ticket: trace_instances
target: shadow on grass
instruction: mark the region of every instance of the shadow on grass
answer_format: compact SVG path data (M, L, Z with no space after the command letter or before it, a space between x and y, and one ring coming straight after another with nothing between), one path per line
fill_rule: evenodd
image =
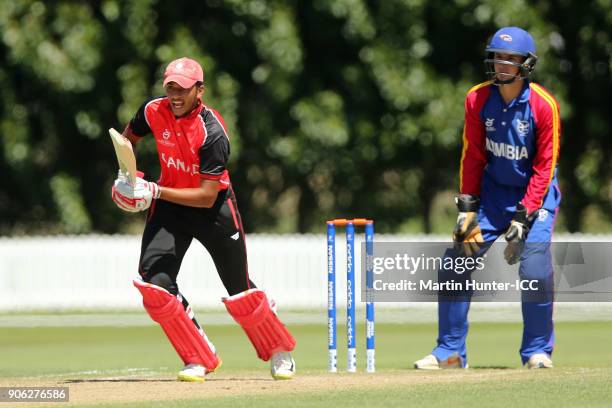
M477 366L470 366L469 369L480 370L501 370L514 369L516 368L508 366L492 365L488 365L490 366L484 365L481 365Z
M65 384L90 383L121 383L125 382L128 383L151 382L174 382L177 380L171 379L145 379L123 378L125 379L117 378L111 379L68 379L61 382Z
M181 383L177 379L159 378L111 378L105 379L94 378L90 379L67 379L60 382L67 384L90 383L140 383L171 382ZM274 382L275 380L271 378L206 378L205 382L251 382L255 381L266 382Z

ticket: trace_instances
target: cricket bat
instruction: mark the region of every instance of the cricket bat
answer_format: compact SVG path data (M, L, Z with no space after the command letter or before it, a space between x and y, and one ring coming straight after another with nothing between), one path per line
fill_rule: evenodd
M115 151L119 166L122 172L127 175L129 181L132 186L136 186L136 171L137 173L136 161L131 142L121 134L114 129L110 127L109 132Z

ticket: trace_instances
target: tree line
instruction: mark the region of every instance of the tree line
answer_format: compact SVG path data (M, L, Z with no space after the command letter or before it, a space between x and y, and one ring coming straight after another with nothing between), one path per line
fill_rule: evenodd
M117 167L106 129L123 127L145 98L162 94L161 77L166 63L175 58L187 55L201 62L205 72L205 103L221 112L229 128L232 147L230 171L248 232L321 232L326 218L362 216L375 218L378 232L448 232L456 215L452 198L457 189L465 91L484 80L484 49L491 34L501 26L516 25L529 30L536 40L538 52L535 80L550 90L560 102L563 127L559 174L563 197L558 228L569 231L603 232L612 230L612 186L609 130L612 5L606 0L594 0L586 7L578 2L540 1L342 0L240 0L172 1L139 0L67 1L0 0L0 236L33 233L134 232L142 228L143 217L123 214L112 204L109 192ZM139 167L153 179L159 172L154 143L147 139L138 150Z

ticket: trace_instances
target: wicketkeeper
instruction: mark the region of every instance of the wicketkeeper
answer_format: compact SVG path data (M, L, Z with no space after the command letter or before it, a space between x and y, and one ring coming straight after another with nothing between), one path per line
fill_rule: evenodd
M177 286L177 278L182 260L194 237L201 242L212 257L218 273L230 297L222 299L229 313L241 325L255 349L259 358L271 362L271 374L276 379L291 379L295 373L295 363L289 352L295 348L295 340L278 318L273 306L262 290L257 289L249 277L244 233L241 218L226 166L230 152L230 141L224 121L218 112L202 103L201 99L205 91L203 70L197 62L188 58L181 58L171 62L165 70L163 84L167 96L151 99L143 104L122 133L135 145L147 134L155 138L162 173L157 182L148 181L138 176L136 185L131 185L123 173L119 175L112 189L113 200L122 209L129 212L148 211L142 242L139 266L140 279L133 282L142 295L144 307L153 320L159 323L185 365L177 377L183 381L204 381L205 374L216 370L222 364L213 345L196 320L187 300Z
M467 256L482 255L497 238L503 235L508 244L503 254L510 265L520 261L519 275L524 279L538 280L544 288L539 295L534 297L522 291L523 334L520 352L522 363L531 368L549 368L553 366L551 358L554 344L552 282L553 271L550 247L554 224L561 197L557 180L557 174L561 129L559 105L550 93L541 86L529 80L537 60L534 40L528 32L516 27L505 27L495 33L486 48L485 65L491 80L475 86L468 91L465 103L465 120L460 171L460 193L456 200L459 213L453 237L457 247L446 256ZM464 293L460 299L450 299L440 296L438 302L439 333L436 346L431 354L415 362L416 369L467 368L466 338L468 330L467 317L472 293Z

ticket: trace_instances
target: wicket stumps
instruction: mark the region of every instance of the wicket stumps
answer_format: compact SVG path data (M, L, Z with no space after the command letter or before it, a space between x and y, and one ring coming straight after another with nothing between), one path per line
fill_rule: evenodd
M373 255L374 224L373 220L363 219L336 219L327 221L328 293L328 372L337 372L337 341L336 287L336 271L335 244L336 226L345 226L347 245L347 372L357 372L356 340L355 297L356 293L355 280L355 246L354 242L355 232L355 226L363 226L365 231L366 253L366 281L367 289L371 289L373 281L372 259ZM366 290L366 347L367 351L366 362L366 371L370 373L375 372L375 342L374 319L374 304L368 296Z

